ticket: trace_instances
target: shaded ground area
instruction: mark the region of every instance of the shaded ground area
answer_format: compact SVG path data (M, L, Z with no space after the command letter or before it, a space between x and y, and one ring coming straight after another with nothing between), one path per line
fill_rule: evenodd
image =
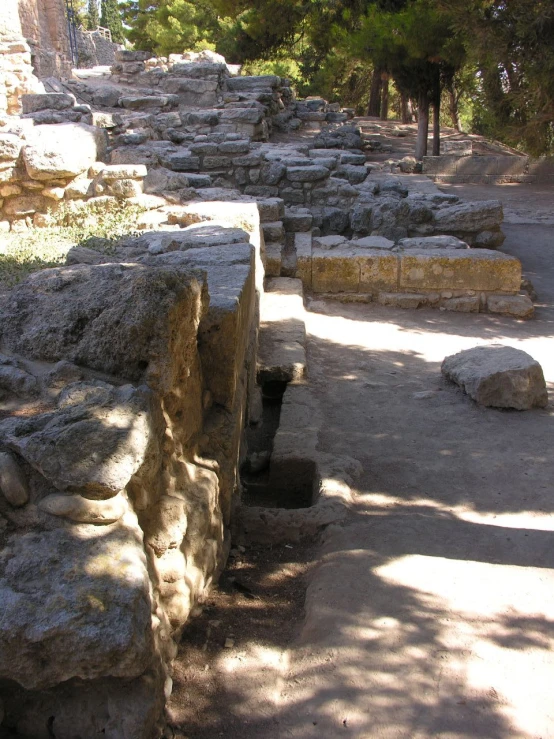
M554 386L554 241L549 218L554 198L545 188L514 186L447 188L471 199L499 197L508 204L504 251L519 256L539 295L536 319L526 322L489 315L397 310L371 305L346 305L313 300L308 317L310 377L326 417L318 439L321 451L356 457L363 467L350 517L346 525L328 528L316 566L310 568L304 621L300 633L288 644L301 609L276 609L268 622L275 631L270 651L256 652L258 641L245 633L239 648L214 655L209 667L218 677L218 695L209 695L202 712L210 728L206 733L185 718L174 723L186 736L297 737L430 737L543 738L554 736L554 708L550 687L554 678L554 501L552 496L554 428L552 405ZM521 413L481 408L440 375L440 364L445 355L492 340L526 350L542 363L552 399L548 408ZM184 706L188 689L178 682L170 710ZM240 650L251 656L240 666Z

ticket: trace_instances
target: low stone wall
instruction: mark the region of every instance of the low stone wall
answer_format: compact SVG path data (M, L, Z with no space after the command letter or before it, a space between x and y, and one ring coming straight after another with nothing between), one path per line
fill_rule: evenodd
M83 69L92 68L96 66L110 66L114 64L117 52L123 48L121 44L114 43L96 31L84 31L80 29L77 32L78 68Z
M256 418L258 399L255 377L261 254L259 214L255 204L211 203L209 208L174 210L168 217L166 236L177 240L179 249L161 253L147 236L129 242L121 255L105 256L84 248L68 255L69 266L38 272L13 290L4 311L0 337L6 354L0 355L0 392L13 413L0 423L0 565L3 617L0 627L0 711L5 725L22 735L37 737L105 734L123 739L149 739L162 733L164 701L171 691L170 669L182 628L225 562L230 541L229 526L235 501L243 432L247 420ZM180 230L174 221L190 223Z
M489 184L500 183L535 183L554 184L554 157L533 158L525 156L466 156L445 155L437 157L423 157L423 173L436 182Z

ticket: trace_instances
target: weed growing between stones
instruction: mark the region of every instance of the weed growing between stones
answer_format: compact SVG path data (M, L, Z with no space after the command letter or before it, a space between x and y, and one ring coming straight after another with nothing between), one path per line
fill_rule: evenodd
M115 205L97 204L84 204L80 206L73 204L63 204L46 216L48 225L40 228L33 226L24 231L5 234L0 239L0 288L11 288L33 272L65 263L67 253L73 246L84 246L109 255L122 237L137 234L136 230L133 226L137 219L146 210L141 206L123 201Z

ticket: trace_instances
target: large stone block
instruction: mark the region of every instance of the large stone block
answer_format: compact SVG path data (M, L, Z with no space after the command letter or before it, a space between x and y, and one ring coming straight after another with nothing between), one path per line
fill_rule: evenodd
M0 678L14 680L27 689L47 688L74 678L86 680L110 676L133 678L142 674L152 663L154 651L151 617L150 585L144 553L136 525L119 524L98 536L94 528L85 526L12 535L0 565L0 595L3 616L0 622Z
M278 87L281 83L281 78L275 75L265 75L261 76L240 76L228 79L227 82L227 86L230 91L248 91L255 90L259 88L273 88Z
M435 213L434 221L436 230L448 233L478 232L498 228L503 219L503 210L500 201L493 200L478 202L466 202L440 208Z
M439 290L469 290L514 293L518 292L521 284L521 263L516 258L496 252L482 249L476 250L442 250L416 250L400 254L400 276L399 287L402 291Z
M466 350L446 358L442 365L442 373L449 379L461 386L467 394L480 404L493 407L524 410L536 407L546 407L548 398L543 372L540 364L527 353L508 346L496 345L489 345Z
M96 161L101 160L106 156L107 142L107 136L105 130L83 124L73 123L66 123L57 125L44 125L35 127L27 136L27 142L23 149L23 158L29 177L39 180L48 180L66 177L73 177L86 171Z
M53 361L65 359L133 381L146 379L151 386L163 394L179 384L178 377L184 363L194 369L196 360L196 330L202 314L204 279L202 274L128 264L106 264L102 265L79 265L45 270L32 275L13 290L5 307L1 332L2 340L6 348L31 358ZM193 370L185 382L192 396L195 379Z
M73 107L76 103L75 96L64 93L47 93L43 94L26 94L21 97L22 109L23 114L27 114L45 110L64 110Z
M314 248L312 256L312 287L314 292L325 293L353 292L372 293L382 291L393 291L397 289L398 281L398 258L395 254L385 253L381 250L365 249L357 248L347 244L329 250Z

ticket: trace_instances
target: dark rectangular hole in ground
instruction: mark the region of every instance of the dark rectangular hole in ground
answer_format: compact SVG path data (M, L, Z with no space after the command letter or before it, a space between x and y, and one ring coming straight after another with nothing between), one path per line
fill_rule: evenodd
M317 487L317 474L315 462L309 459L296 459L281 463L271 459L274 438L279 426L282 401L287 382L269 381L262 386L262 418L260 423L247 429L248 456L241 469L241 479L243 488L242 501L245 505L252 506L293 509L310 507L313 503Z

